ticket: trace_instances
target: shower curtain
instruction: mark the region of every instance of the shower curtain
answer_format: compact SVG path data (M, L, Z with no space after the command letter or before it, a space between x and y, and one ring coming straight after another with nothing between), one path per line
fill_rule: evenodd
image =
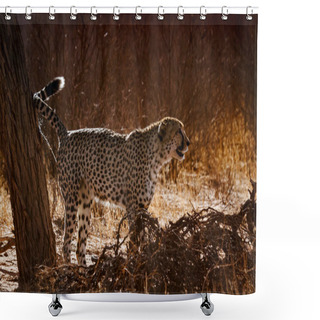
M233 294L248 294L255 292L256 218L256 170L257 14L246 20L246 14L229 14L226 19L220 14L206 14L202 20L199 14L167 15L159 19L156 14L113 14L73 14L42 15L34 13L29 21L23 14L12 14L11 19L0 18L1 49L0 54L0 228L0 291L44 292L49 293L116 292L171 294L207 292Z

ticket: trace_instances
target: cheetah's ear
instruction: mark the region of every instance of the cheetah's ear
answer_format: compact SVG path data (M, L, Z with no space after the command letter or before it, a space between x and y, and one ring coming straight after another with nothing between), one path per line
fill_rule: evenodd
M158 135L161 142L165 142L170 139L169 134L170 136L170 126L168 122L169 121L163 120L165 121L161 121L158 127Z
M158 127L158 134L160 141L165 143L172 139L172 138L174 131L174 125L170 121L166 120L163 121L162 120Z
M165 127L164 129L165 125L162 123L164 122L161 122L158 127L158 136L161 142L163 141L165 133Z

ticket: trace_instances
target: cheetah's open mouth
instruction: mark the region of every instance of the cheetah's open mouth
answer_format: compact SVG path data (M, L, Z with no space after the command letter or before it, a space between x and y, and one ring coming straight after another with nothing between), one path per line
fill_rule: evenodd
M180 159L178 160L183 160L184 159L184 155L188 150L188 149L184 151L182 151L178 148L177 147L176 152Z
M176 149L176 153L177 153L179 157L183 158L184 156L184 152L183 154L180 150Z

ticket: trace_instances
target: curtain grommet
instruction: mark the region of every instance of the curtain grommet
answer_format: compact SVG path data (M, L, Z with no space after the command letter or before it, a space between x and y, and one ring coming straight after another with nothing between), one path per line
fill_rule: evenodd
M159 6L158 8L158 12L157 19L161 21L165 20L164 19L164 10L163 6ZM160 13L160 9L162 9L162 13Z
M221 11L221 19L225 21L226 20L228 19L228 15L229 15L228 11L228 7L226 6L222 6Z
M182 20L184 19L184 10L183 6L179 6L177 12L178 16L177 14L177 19L181 21Z
M246 20L251 21L252 21L253 17L252 18L253 10L251 6L248 6L246 9ZM250 12L249 14L249 10L251 10Z
M92 6L90 10L90 20L95 21L97 20L97 10L95 6ZM95 14L94 12L95 9Z
M229 13L228 8L227 6L223 6L221 9L221 19L225 21L226 20L228 20L228 17Z
M25 11L25 19L29 21L30 20L32 19L31 13L32 15L32 10L30 6L26 6Z
M141 6L136 6L135 11L135 20L139 21L142 19L141 12L142 14L142 10ZM140 10L140 14L139 15L138 10Z
M200 20L206 20L207 10L205 6L201 6L200 9Z
M10 6L6 6L5 9L5 20L10 21L12 17L11 18L10 12L11 14L11 10Z
M115 6L113 9L113 20L118 21L120 18L120 11L118 6ZM117 13L116 11L117 9Z
M55 20L55 10L54 6L50 6L49 9L49 20Z
M77 18L77 10L75 6L71 6L70 9L70 19L72 20L76 20Z

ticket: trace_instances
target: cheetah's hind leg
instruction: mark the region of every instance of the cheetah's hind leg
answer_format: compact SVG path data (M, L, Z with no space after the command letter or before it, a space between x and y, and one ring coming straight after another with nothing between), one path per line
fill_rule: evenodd
M65 201L65 214L64 233L63 254L65 263L71 263L71 243L74 232L75 234L76 228L76 223L77 225L76 217L78 209L77 201L79 201L73 195L77 193L70 193L64 197Z
M90 222L91 208L93 200L93 195L88 186L84 181L81 182L79 193L78 219L79 220L78 233L77 252L77 256L78 264L82 266L86 266L86 244L89 231Z

